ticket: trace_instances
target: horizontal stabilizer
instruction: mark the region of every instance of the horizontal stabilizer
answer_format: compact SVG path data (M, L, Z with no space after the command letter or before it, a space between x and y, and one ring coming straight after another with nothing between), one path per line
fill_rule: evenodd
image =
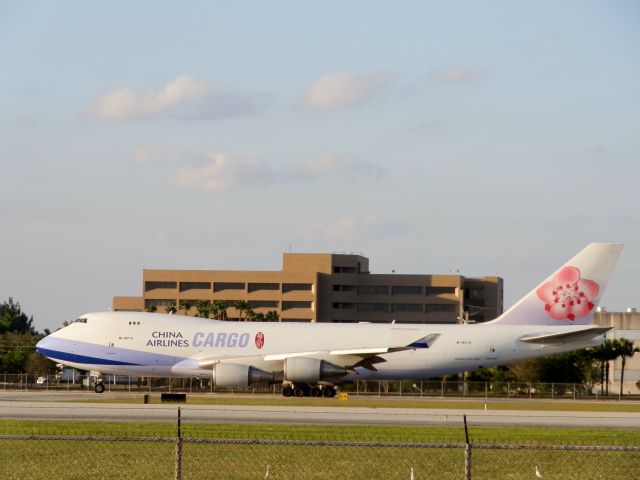
M583 329L576 331L568 331L559 333L547 334L543 334L521 337L520 341L527 343L556 345L589 340L600 335L603 335L613 327L591 327L593 328Z

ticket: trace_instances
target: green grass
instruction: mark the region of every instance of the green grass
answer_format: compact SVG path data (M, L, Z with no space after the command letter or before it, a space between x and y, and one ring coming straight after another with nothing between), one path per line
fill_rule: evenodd
M532 410L560 411L628 412L633 413L640 412L640 403L635 403L608 401L536 400L490 400L485 403L483 400L441 400L410 398L350 397L346 400L318 398L288 398L273 396L225 396L193 395L187 394L187 404L194 405L229 405L252 406L271 406L352 407L389 408L459 409L476 410L499 410L515 410L519 411ZM143 404L143 394L120 397L94 397L77 401L93 403ZM160 394L152 394L150 398L152 404L160 404Z
M182 436L198 438L273 439L334 441L407 442L436 443L464 443L464 429L460 426L445 427L421 426L369 426L363 425L349 426L297 425L267 424L228 424L182 423ZM470 426L469 431L471 443L502 443L548 445L564 444L581 445L627 445L640 446L640 433L633 429L623 429L524 427L478 427ZM146 437L152 436L171 437L176 436L176 425L168 423L142 422L69 422L59 421L1 420L0 425L0 434L82 436Z
M458 479L464 476L464 454L462 448L427 448L230 444L205 444L185 442L183 446L183 479L263 479L268 465L270 470L269 480L290 479L408 479L413 467L416 479ZM83 479L87 478L134 479L174 478L176 445L172 442L155 443L123 441L15 440L0 440L0 469L2 479ZM473 476L475 480L502 478L509 479L535 479L535 466L539 467L545 479L625 479L634 478L640 466L640 452L605 452L520 449L516 450L487 450L473 448ZM461 427L429 427L363 426L183 424L183 435L188 438L268 439L463 444L464 433ZM476 446L489 443L539 445L640 445L640 435L634 430L614 429L505 428L471 427L470 432L471 442ZM43 435L88 435L121 437L176 436L175 425L163 423L27 421L23 420L0 421L0 434Z

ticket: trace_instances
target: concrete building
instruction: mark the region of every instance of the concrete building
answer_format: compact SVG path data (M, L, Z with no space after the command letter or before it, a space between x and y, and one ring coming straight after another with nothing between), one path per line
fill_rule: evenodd
M400 323L457 323L463 318L479 322L496 318L503 310L503 283L500 277L466 278L462 275L372 274L369 270L369 259L361 255L347 254L318 254L284 253L282 271L159 270L143 269L142 297L113 297L113 311L141 311L155 305L161 313L171 304L179 308L178 313L184 314L184 305L190 306L189 314L195 314L194 303L199 300L247 301L250 308L260 314L274 309L283 321L320 322L376 322L387 323L394 320ZM229 319L238 319L238 312L233 308L228 308Z
M623 312L609 312L604 309L599 309L594 318L594 323L601 326L609 326L614 327L614 330L608 333L608 338L616 338L614 339L626 338L634 342L634 346L640 348L640 313L634 308L630 308ZM640 352L631 358L627 358L625 369L623 391L625 394L632 393L639 394L640 390L637 385L640 380ZM610 394L616 394L619 392L621 377L622 360L620 358L610 363L610 384L609 388Z

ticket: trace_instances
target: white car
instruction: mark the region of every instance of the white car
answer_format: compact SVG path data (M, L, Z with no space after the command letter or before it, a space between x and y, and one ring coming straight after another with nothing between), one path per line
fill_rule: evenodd
M37 384L44 384L48 383L48 378L45 376L41 376L37 378L36 383Z

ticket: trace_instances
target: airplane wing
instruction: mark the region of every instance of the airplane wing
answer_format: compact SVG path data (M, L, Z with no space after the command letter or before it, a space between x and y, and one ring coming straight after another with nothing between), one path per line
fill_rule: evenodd
M245 361L251 358L259 358L264 361L283 361L288 358L299 357L321 357L328 358L333 362L344 365L355 366L363 366L366 368L376 363L387 361L378 355L397 352L431 347L441 334L430 334L406 345L355 348L324 351L320 350L315 351L293 352L270 354L259 356L229 357L222 355L216 355L199 358L198 363L199 368L210 368L217 363L226 362L231 362L241 360Z
M551 334L541 334L521 337L520 341L528 343L557 345L588 340L605 333L613 327L591 327L593 328L583 329L576 331L569 331Z

